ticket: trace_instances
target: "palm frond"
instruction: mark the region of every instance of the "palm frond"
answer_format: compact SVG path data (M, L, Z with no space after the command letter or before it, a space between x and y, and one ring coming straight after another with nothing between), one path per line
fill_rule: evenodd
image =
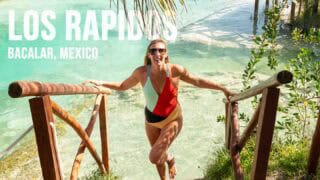
M133 1L134 9L135 13L140 15L142 19L138 21L140 27L145 33L147 29L148 30L154 31L156 29L160 30L161 29L165 27L165 25L164 21L167 21L173 23L171 24L176 24L177 4L175 0L135 0ZM128 11L127 0L121 0L122 5L125 13L126 18L128 22ZM180 5L186 10L186 5L185 0L179 0L178 3ZM115 1L116 0L109 0L111 6L111 1L115 2L117 7L117 11L119 12L119 0Z

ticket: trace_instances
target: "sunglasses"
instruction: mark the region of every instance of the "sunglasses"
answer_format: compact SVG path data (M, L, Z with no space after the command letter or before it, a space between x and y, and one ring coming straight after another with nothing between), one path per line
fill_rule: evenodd
M150 50L149 48L149 53L150 51L151 55L155 55L157 53L155 52L159 52L162 56L163 55L166 53L166 49L162 48L151 48Z

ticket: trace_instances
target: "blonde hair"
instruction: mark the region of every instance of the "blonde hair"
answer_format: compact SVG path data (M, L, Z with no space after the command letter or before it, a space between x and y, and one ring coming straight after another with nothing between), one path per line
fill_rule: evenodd
M168 53L167 44L164 40L160 39L156 39L152 41L151 41L147 48L147 49L144 59L144 65L151 65L151 60L148 56L149 48L153 45L157 43L163 43L165 46L167 50L167 54ZM169 63L169 57L167 56L165 60L165 63Z

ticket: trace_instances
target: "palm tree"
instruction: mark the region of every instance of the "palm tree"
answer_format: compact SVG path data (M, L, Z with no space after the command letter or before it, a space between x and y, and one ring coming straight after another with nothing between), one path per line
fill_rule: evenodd
M138 20L140 27L143 32L150 31L160 31L160 30L165 28L166 24L165 26L164 20L170 22L175 25L176 23L176 18L177 4L175 0L133 0L134 6L134 10L138 18ZM111 6L112 1L117 8L117 11L119 11L119 6L122 5L128 22L130 23L130 21L128 21L128 11L127 0L109 0ZM186 10L185 0L179 0L179 4Z

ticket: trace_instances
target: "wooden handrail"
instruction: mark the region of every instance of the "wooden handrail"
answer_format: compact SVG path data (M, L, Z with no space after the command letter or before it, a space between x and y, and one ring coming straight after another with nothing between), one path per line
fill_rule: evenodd
M280 91L277 86L291 82L293 77L292 73L288 71L280 71L264 81L253 87L233 96L228 100L224 99L226 113L225 136L226 147L229 151L230 155L235 179L239 180L243 179L243 170L241 166L240 153L250 136L254 128L258 125L254 158L251 170L251 179L265 179L266 175L273 134ZM240 135L238 113L238 109L237 105L238 101L249 98L262 93L262 100L256 109L253 116L240 138Z
M261 94L264 89L267 88L272 87L276 87L280 85L288 83L292 81L293 76L291 72L284 70L273 75L273 76L266 80L258 84L258 85L246 90L245 91L234 96L230 98L230 102L236 102L245 99L249 98L258 94Z
M93 143L81 126L75 119L75 118L71 116L66 112L57 104L53 101L51 99L51 104L53 113L70 125L72 127L85 143L86 146L98 165L100 170L104 173L106 173L105 167L104 166L100 158L99 157L97 152L95 148L94 147Z
M8 93L12 98L31 96L38 96L29 100L33 123L33 126L35 130L36 138L42 173L44 179L63 179L63 175L60 167L59 152L57 146L53 114L54 114L73 128L80 137L82 141L80 145L73 165L70 179L77 179L79 167L85 150L87 148L98 165L101 172L105 174L109 172L108 136L107 125L107 95L111 93L110 89L104 87L94 86L87 86L80 84L47 83L35 81L16 81L9 84ZM65 111L60 106L50 99L50 95L74 95L77 94L97 94L97 96L90 119L91 120L84 131L79 122ZM100 158L90 138L96 119L99 114L102 158Z
M241 151L242 149L246 143L250 136L253 130L257 125L258 123L259 113L261 106L261 102L260 102L252 117L243 133L238 144L238 147Z
M79 146L75 159L73 163L70 179L77 179L78 175L78 173L82 159L83 159L84 152L86 148L85 141L82 140L82 141ZM92 109L92 114L90 118L90 120L85 130L88 136L89 137L90 137L99 112L100 105L102 97L102 96L100 93L96 98L93 110Z
M8 94L13 98L15 98L29 96L33 96L54 95L60 95L81 94L110 94L111 92L108 88L93 86L87 86L78 84L74 84L52 83L46 83L35 81L15 81L17 82L13 82L9 85Z

